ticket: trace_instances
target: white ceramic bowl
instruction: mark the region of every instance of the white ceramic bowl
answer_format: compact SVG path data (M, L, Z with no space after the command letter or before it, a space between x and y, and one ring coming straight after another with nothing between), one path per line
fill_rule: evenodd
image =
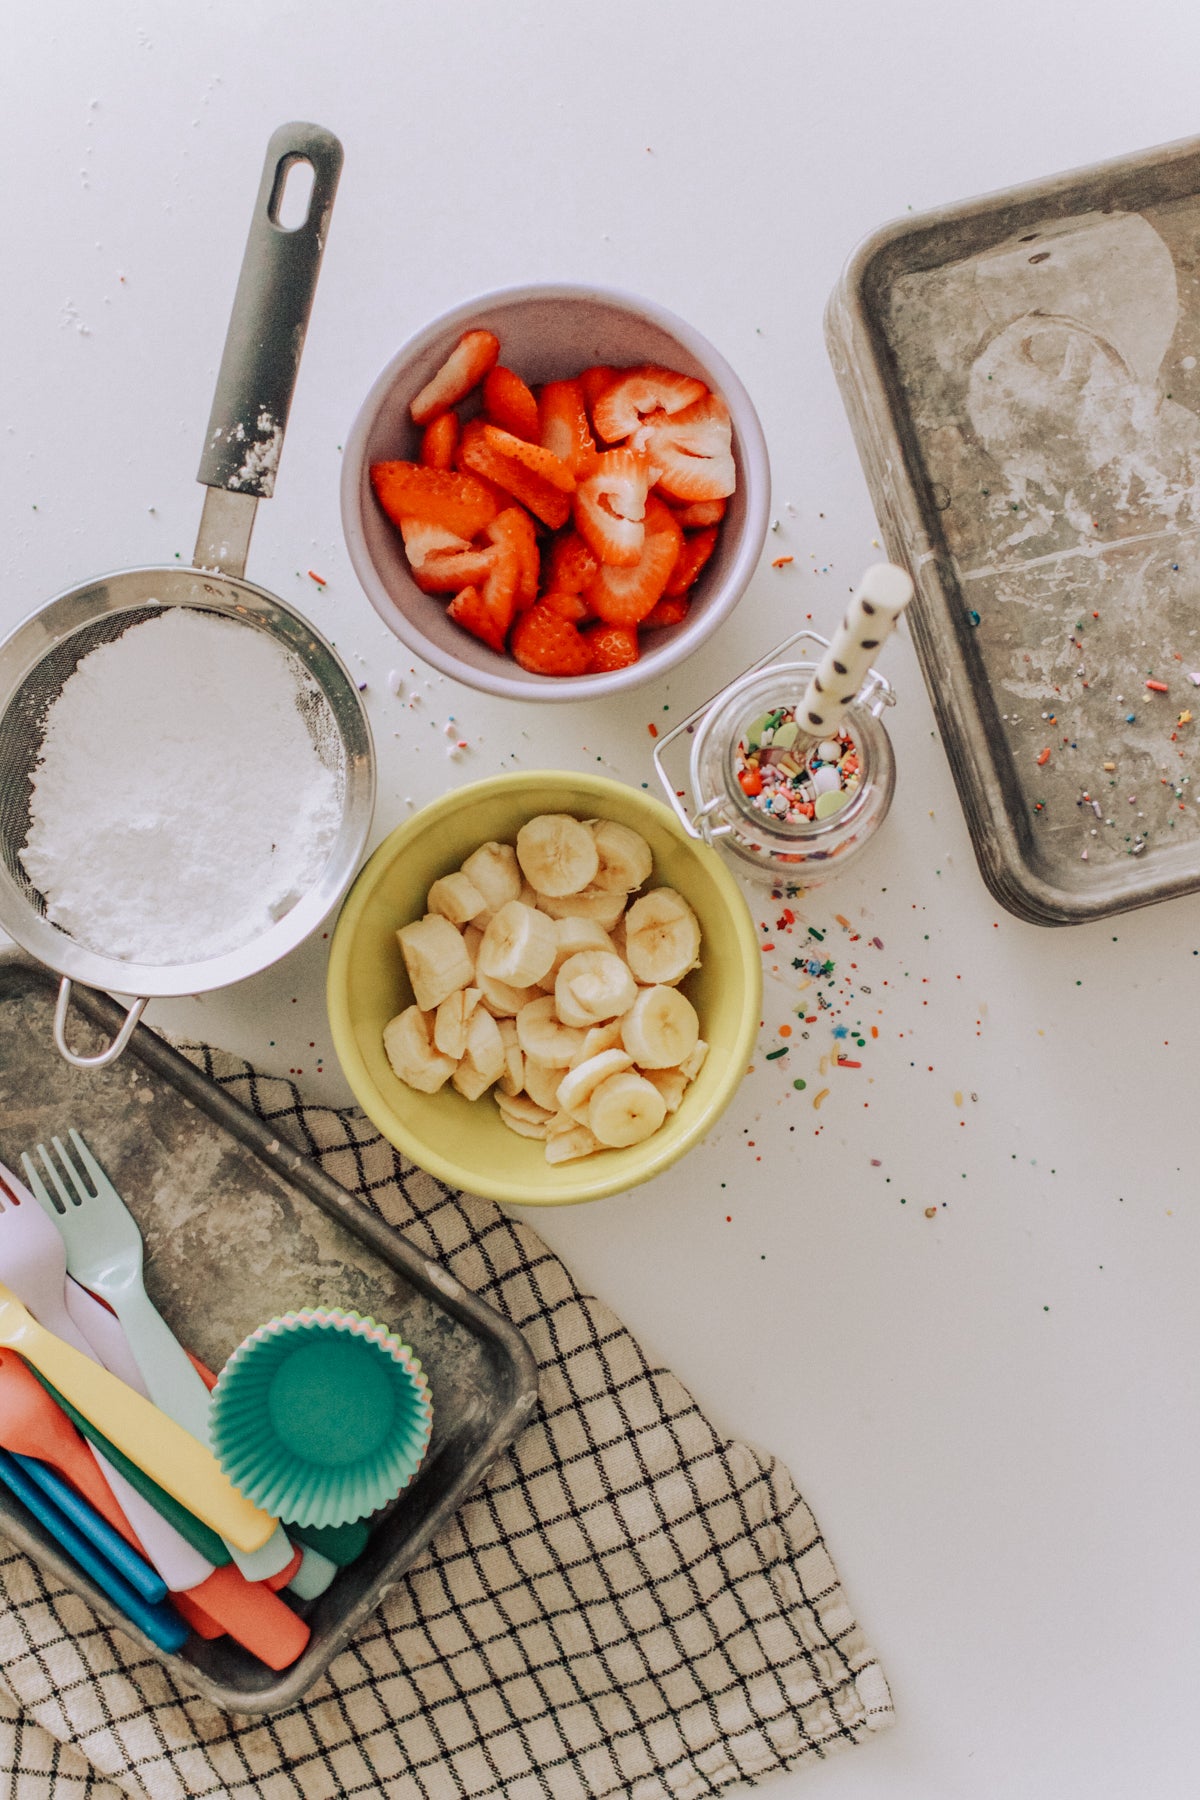
M407 342L385 368L362 405L345 447L341 491L343 527L354 571L379 615L409 648L440 671L481 690L520 700L576 701L629 689L660 676L685 658L724 621L748 585L765 542L770 502L770 474L764 435L750 396L730 366L701 334L662 306L618 291L571 285L538 285L485 293L444 314ZM629 365L653 361L699 377L723 397L731 413L737 480L713 555L695 584L687 620L644 635L640 661L619 671L564 679L533 674L463 631L447 616L445 599L423 594L411 578L399 533L377 503L368 478L372 462L417 457L420 433L409 417L409 405L467 329L488 328L500 338L501 360L531 384L574 376L591 364Z

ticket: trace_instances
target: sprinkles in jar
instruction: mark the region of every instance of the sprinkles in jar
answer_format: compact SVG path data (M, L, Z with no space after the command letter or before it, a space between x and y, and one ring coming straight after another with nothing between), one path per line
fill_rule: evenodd
M754 808L776 823L809 824L830 818L846 804L861 785L861 763L856 742L845 725L812 749L796 718L796 707L784 704L752 721L734 749L734 774L741 789Z
M785 882L796 892L820 884L868 844L887 815L895 785L895 758L880 715L895 700L890 685L870 664L913 592L905 571L883 563L868 570L832 642L806 630L787 640L655 744L655 761L668 798L690 835L718 844L746 868L774 884ZM690 808L684 804L683 781L667 765L690 739ZM818 661L786 659L806 639L823 653Z

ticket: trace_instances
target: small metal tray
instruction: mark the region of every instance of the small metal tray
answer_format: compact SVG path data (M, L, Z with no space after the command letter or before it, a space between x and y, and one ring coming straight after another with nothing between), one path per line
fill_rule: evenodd
M19 1152L73 1125L81 1130L137 1218L146 1242L146 1287L184 1343L217 1370L244 1335L279 1312L307 1304L341 1305L372 1314L396 1329L415 1348L429 1377L436 1415L430 1449L413 1485L373 1522L369 1547L314 1602L292 1602L313 1633L302 1659L279 1675L226 1638L203 1642L193 1634L179 1655L164 1654L137 1631L5 1489L0 1495L0 1532L49 1568L191 1687L230 1712L267 1713L292 1705L313 1684L526 1423L537 1394L535 1360L518 1332L142 1025L120 1061L103 1070L75 1071L54 1051L52 1029L56 982L42 967L17 954L0 957L0 1160L19 1169ZM81 1048L97 1048L123 1016L115 1003L86 989L76 993Z
M918 590L911 612L914 638L985 882L1003 906L1034 923L1076 924L1200 888L1200 785L1195 778L1200 688L1200 138L887 225L856 251L826 309L826 339L889 554L909 567Z

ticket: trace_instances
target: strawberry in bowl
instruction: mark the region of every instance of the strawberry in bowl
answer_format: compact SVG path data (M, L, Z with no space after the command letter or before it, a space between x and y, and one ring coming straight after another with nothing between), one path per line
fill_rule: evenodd
M347 444L342 496L347 542L360 581L385 620L410 647L442 670L485 690L522 698L582 698L631 686L671 667L714 630L744 591L757 563L766 533L769 479L761 427L737 376L690 327L647 302L591 289L545 288L494 294L448 315L402 351L372 389Z

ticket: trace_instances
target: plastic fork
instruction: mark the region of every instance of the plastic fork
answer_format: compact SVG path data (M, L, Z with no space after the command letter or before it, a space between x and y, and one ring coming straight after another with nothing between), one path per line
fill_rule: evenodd
M76 1316L88 1306L99 1309L99 1304L78 1290L70 1295L64 1242L28 1190L0 1163L0 1276L42 1325L85 1355L100 1360L86 1335L85 1319ZM184 1539L101 1453L95 1458L115 1497L148 1556L171 1590L186 1589L207 1579L215 1566Z
M209 1393L184 1350L146 1292L143 1277L144 1248L140 1230L128 1208L77 1130L70 1130L71 1143L90 1180L86 1181L60 1137L51 1138L57 1162L40 1143L36 1150L58 1199L52 1198L28 1154L21 1159L35 1196L57 1227L66 1246L66 1268L77 1281L112 1305L153 1402L201 1443L209 1447ZM279 1526L252 1555L227 1538L235 1562L248 1580L261 1580L279 1572L293 1560L294 1550Z

